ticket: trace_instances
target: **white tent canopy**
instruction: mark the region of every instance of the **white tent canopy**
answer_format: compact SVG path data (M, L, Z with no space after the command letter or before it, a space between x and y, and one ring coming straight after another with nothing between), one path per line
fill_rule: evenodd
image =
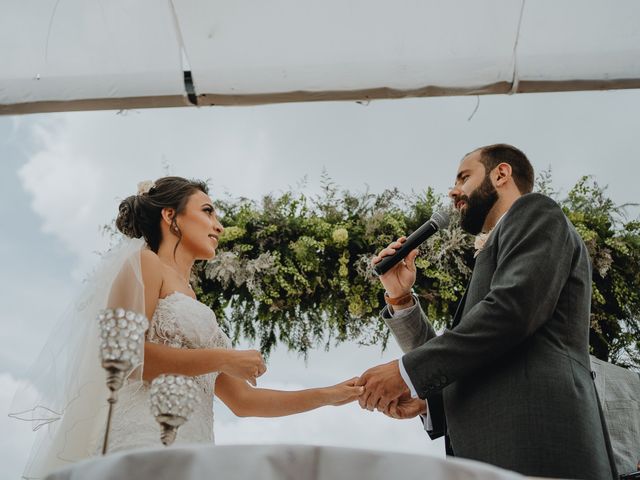
M242 105L294 101L331 100L359 100L414 96L457 95L625 88L640 88L640 2L636 0L483 0L325 0L318 2L295 0L0 0L0 113L13 114L34 112L202 105Z

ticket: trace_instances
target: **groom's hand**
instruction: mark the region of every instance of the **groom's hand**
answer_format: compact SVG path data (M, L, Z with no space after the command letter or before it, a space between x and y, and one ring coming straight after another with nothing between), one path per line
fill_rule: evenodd
M371 368L361 375L357 385L363 385L365 390L359 399L359 403L362 408L372 411L377 408L378 410L385 411L393 401L404 395L411 394L408 387L401 376L398 364L398 359L386 364Z
M409 395L402 395L401 397L393 401L383 413L391 418L400 419L405 419L414 418L419 415L423 415L427 414L428 408L425 400L418 398L413 398Z
M415 259L418 254L418 249L414 249L401 261L384 274L378 277L390 297L399 297L409 293L416 280L416 272ZM398 249L402 247L402 244L406 241L406 237L400 237L397 241L393 242L386 248L380 251L371 261L371 265L374 266L387 256L395 254Z

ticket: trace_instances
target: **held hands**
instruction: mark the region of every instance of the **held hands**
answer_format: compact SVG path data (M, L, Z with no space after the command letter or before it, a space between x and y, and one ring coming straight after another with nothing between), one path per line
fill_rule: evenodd
M391 362L374 367L366 371L356 383L364 387L364 392L359 399L359 403L362 408L371 411L377 409L384 412L388 410L393 402L408 396L410 399L410 392L400 373L398 364L399 360L395 360Z
M359 377L355 377L351 379L330 387L326 387L327 399L326 405L341 406L354 401L364 392L364 387L356 385Z
M262 356L260 352L256 350L228 350L229 359L221 371L229 375L246 381L255 386L257 385L256 378L266 373L266 367Z
M415 259L419 251L415 249L408 254L403 261L401 261L384 274L379 277L381 282L390 297L399 297L408 293L411 289L416 279L416 274ZM406 237L400 237L397 241L393 242L387 247L379 252L371 261L372 265L379 263L384 257L395 254L406 240Z
M365 390L359 399L360 407L372 411L376 409L389 417L397 419L409 419L428 412L426 401L418 398L412 398L409 390L400 373L398 364L399 360L395 360L386 364L371 368L360 377L358 384L363 385Z

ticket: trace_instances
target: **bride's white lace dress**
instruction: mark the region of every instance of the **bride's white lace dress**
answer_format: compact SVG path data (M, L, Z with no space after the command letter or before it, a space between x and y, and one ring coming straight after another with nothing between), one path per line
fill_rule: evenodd
M159 300L147 336L147 341L178 348L231 348L231 342L225 333L220 329L213 311L207 306L180 292L176 292ZM109 452L144 447L160 447L160 427L151 413L149 401L149 386L146 381L142 387L131 385L125 386L120 390L113 418L109 442ZM214 421L213 407L215 380L218 374L213 373L195 377L200 391L200 400L188 421L179 428L176 443L213 443L214 439L213 429Z

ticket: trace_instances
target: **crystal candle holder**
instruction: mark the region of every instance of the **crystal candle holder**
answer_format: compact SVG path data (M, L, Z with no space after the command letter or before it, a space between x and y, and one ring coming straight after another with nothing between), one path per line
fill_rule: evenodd
M149 325L148 321L144 315L121 308L104 310L99 313L98 318L101 341L100 346L100 356L102 367L107 371L107 386L110 391L110 395L108 399L109 408L102 453L107 453L109 433L113 406L117 401L117 392L122 386L126 377L136 366L140 365L144 347L145 333Z
M150 389L150 395L151 411L161 428L161 442L166 446L171 445L175 440L178 428L186 422L192 413L195 406L198 402L198 387L193 378L176 374L162 374L152 381Z

